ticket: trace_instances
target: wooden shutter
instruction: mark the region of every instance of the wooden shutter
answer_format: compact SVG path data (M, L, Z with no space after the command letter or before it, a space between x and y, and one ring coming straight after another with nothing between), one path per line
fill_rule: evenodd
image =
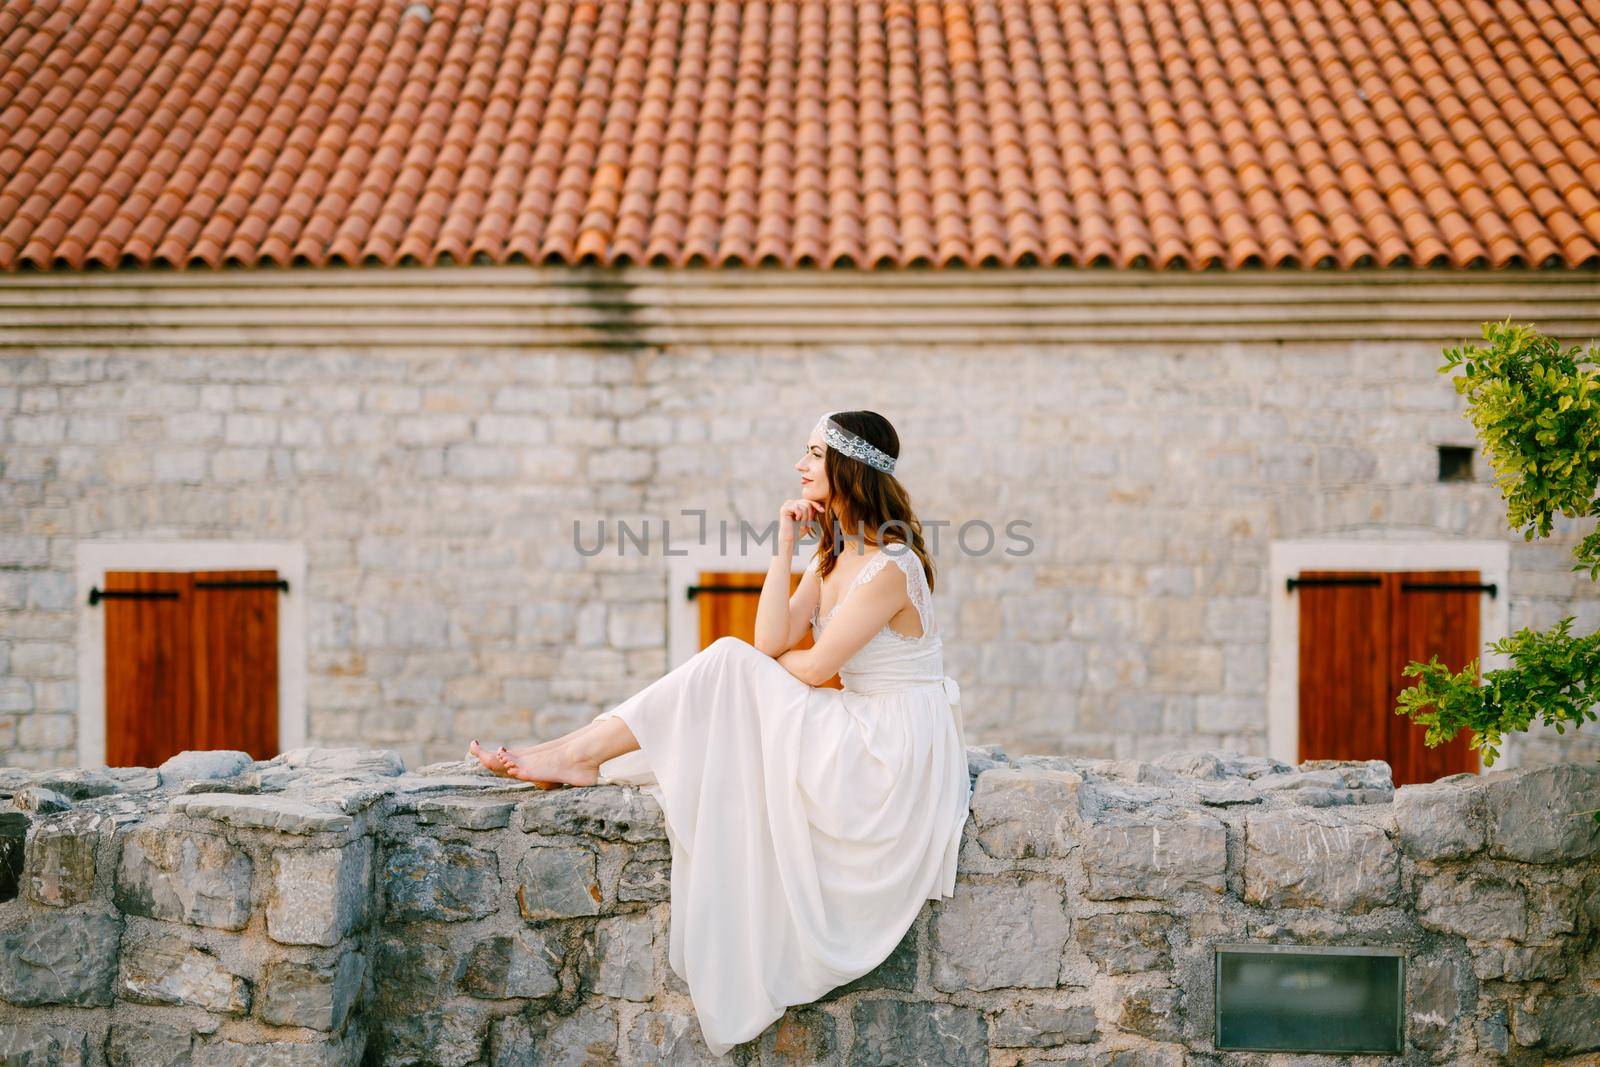
M1435 655L1454 672L1480 653L1479 591L1429 588L1444 583L1479 583L1477 571L1304 571L1300 579L1339 579L1339 584L1296 584L1299 601L1299 759L1383 759L1391 765L1396 785L1431 781L1448 774L1478 770L1478 759L1465 732L1446 745L1428 749L1424 741L1425 730L1406 716L1394 714L1398 693L1416 682L1401 672L1411 660L1425 662Z
M722 636L735 636L753 644L755 616L766 572L721 572L707 571L700 573L696 598L700 608L700 648L705 648ZM796 648L811 648L814 642L808 630L796 644ZM823 686L842 689L842 681L837 673ZM792 596L803 575L791 573L790 592Z
M272 569L192 572L106 572L105 591L140 591L142 597L109 597L98 602L105 615L106 713L106 763L111 766L155 766L184 749L240 749L261 760L278 753L278 576ZM267 583L242 587L233 582Z

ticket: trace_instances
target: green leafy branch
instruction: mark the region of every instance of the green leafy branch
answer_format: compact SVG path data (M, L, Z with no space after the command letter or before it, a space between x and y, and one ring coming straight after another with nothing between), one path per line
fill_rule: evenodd
M1577 519L1600 513L1595 494L1600 478L1600 372L1585 366L1600 364L1600 344L1566 349L1531 326L1507 321L1481 324L1486 345L1448 348L1439 373L1455 371L1454 389L1468 398L1469 411L1507 507L1509 527L1522 530L1526 541L1550 534L1555 512ZM1489 672L1478 685L1479 659L1454 674L1433 656L1428 664L1413 662L1402 673L1420 680L1399 694L1397 712L1426 727L1425 744L1437 747L1468 729L1486 767L1493 764L1506 734L1527 730L1536 718L1562 733L1597 718L1592 706L1600 696L1600 635L1572 636L1570 615L1546 633L1525 629L1488 647L1510 658L1513 666ZM1576 545L1574 571L1588 570L1591 581L1600 576L1600 532L1597 528Z

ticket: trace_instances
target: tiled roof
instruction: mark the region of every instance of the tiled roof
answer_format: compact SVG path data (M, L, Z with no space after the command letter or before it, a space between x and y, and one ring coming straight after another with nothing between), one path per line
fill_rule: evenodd
M852 267L1086 265L1170 267L1600 266L1600 12L1589 0L1041 0L1008 2L510 2L10 0L0 6L0 268L481 262Z

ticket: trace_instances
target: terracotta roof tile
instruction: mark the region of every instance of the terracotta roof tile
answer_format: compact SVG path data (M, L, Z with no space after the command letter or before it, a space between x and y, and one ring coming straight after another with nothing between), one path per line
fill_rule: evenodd
M0 8L0 267L12 269L506 261L797 266L1106 265L1110 267L1600 266L1600 14L1582 0L1139 0L731 3L340 0L12 0Z

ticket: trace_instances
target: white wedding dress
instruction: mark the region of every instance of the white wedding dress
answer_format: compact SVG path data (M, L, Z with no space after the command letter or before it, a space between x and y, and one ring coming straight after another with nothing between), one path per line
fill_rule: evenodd
M957 684L944 673L941 640L923 567L914 551L876 549L826 618L811 617L816 637L852 591L892 562L903 574L924 633L909 638L886 626L840 668L844 690L811 687L745 640L725 636L595 721L617 715L627 723L641 747L602 763L600 784L636 784L655 798L664 812L671 849L669 963L690 990L705 1044L717 1056L761 1034L790 1005L803 1004L876 968L896 948L927 901L954 894L958 852L971 794Z

